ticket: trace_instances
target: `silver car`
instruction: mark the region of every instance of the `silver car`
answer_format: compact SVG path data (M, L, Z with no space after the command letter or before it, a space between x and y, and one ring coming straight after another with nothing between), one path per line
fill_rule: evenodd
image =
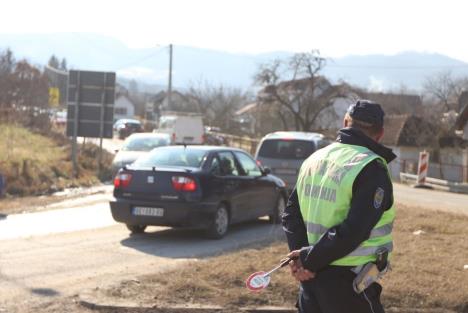
M305 132L281 131L268 134L262 138L257 148L255 159L264 167L270 168L273 174L281 178L286 184L286 188L291 192L295 186L299 170L304 160L314 152L319 149L331 143L331 141L325 138L324 135L317 133Z
M112 165L112 172L113 176L123 167L132 163L141 156L147 153L153 149L162 146L166 146L170 145L171 141L169 134L157 133L134 133L127 138L124 142L122 148L118 151L114 158Z

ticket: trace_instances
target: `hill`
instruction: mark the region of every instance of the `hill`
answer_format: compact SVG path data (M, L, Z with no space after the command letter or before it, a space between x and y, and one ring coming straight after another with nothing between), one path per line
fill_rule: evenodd
M145 90L161 89L167 85L168 63L168 48L159 46L145 49L132 49L116 39L97 34L83 33L58 33L54 34L0 34L0 49L10 47L18 58L26 58L36 64L45 64L52 54L67 59L70 68L96 70L116 71L119 78L134 79L145 84ZM442 71L450 70L456 75L468 75L468 63L439 54L415 52L405 52L395 55L352 55L329 60L323 74L333 81L342 79L354 85L380 91L398 88L402 85L415 90L420 90L426 77ZM249 54L233 53L181 46L174 46L173 85L180 88L185 88L200 81L243 88L252 88L253 77L259 65L275 58L282 58L292 55L292 52L275 52L259 54Z

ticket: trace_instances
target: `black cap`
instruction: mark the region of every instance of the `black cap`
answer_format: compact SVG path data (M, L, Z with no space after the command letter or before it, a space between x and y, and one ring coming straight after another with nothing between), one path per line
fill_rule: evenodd
M368 100L359 100L354 104L350 105L347 111L350 116L354 119L374 125L379 126L383 126L384 122L384 116L385 114L379 103Z

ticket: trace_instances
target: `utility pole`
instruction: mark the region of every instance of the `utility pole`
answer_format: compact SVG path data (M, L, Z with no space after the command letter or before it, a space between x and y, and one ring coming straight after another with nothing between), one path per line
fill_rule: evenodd
M171 96L172 92L172 63L173 47L171 43L169 46L169 69L168 88L167 97L168 103L167 101L168 110L172 110Z

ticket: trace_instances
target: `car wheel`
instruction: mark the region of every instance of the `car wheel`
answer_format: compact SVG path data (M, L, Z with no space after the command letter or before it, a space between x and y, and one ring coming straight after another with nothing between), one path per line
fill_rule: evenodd
M228 211L225 205L221 204L218 208L213 218L211 225L208 227L207 232L207 237L213 239L219 239L223 237L227 232L229 227L229 216Z
M275 209L274 207L273 213L269 215L269 219L270 223L276 224L280 224L282 219L282 215L284 212L286 206L284 197L280 194L277 199Z
M147 226L145 225L132 225L126 224L127 228L131 231L132 234L139 234L144 233L145 230Z

